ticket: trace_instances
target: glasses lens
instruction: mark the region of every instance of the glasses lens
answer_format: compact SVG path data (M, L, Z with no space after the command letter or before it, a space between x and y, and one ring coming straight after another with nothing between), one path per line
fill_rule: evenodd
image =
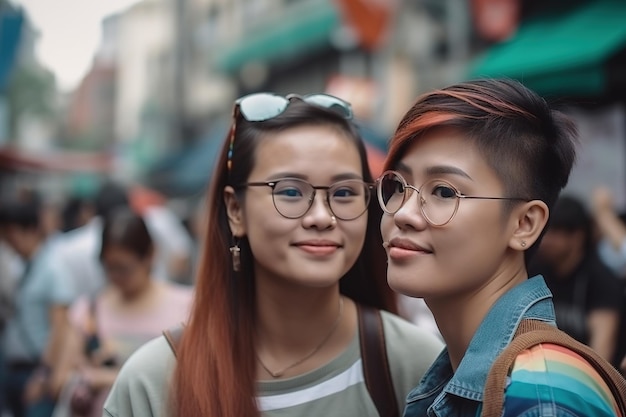
M277 116L283 112L289 103L287 99L281 96L267 93L260 93L256 94L252 94L241 98L237 101L241 113L246 120L255 122L267 120Z
M429 222L433 225L438 226L446 224L454 215L458 206L458 198L456 189L450 184L441 180L433 180L422 185L420 192L422 212Z
M316 94L314 95L310 95L303 98L305 102L330 110L338 114L342 117L350 120L353 116L352 110L350 104L336 97L330 95L322 94Z
M276 210L283 216L287 218L298 218L304 215L308 210L312 203L314 190L312 186L305 181L294 179L285 179L277 182L273 190L273 199Z
M384 211L390 214L393 214L399 210L404 203L405 195L405 181L397 174L393 172L385 172L379 179L377 182L377 192L379 203Z
M371 195L369 185L359 180L347 180L333 184L328 191L328 199L332 213L338 218L344 220L352 220L357 218L363 214L367 209Z

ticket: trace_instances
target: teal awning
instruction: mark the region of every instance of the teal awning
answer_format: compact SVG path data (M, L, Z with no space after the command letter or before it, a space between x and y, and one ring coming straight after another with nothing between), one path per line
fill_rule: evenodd
M543 94L586 96L597 96L607 93L608 89L606 62L613 56L626 47L626 0L593 0L571 10L539 16L523 22L515 36L511 39L492 47L474 63L469 73L469 78L490 77L507 77L517 79L536 91Z
M332 31L340 25L340 17L336 9L329 0L315 1L292 5L287 13L277 15L276 19L265 22L261 27L251 29L235 44L226 46L217 52L216 62L218 69L228 72L236 71L248 62L259 61L268 63L280 59L287 59L296 57L302 54L310 54L311 51L329 44Z
M10 75L16 63L16 58L19 52L20 43L22 36L22 28L24 24L24 16L22 10L12 10L8 7L4 7L0 6L0 93L4 93L7 86Z

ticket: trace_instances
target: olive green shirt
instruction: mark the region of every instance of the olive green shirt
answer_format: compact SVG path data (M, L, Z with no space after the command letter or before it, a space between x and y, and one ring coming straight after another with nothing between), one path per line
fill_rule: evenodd
M379 416L364 381L358 333L347 349L326 365L300 376L276 381L259 381L257 401L263 416L271 417L322 416ZM138 350L124 365L105 404L103 417L166 417L169 383L176 363L172 351L163 336L148 343ZM404 408L406 396L418 383L443 347L442 342L431 333L387 312L382 312L382 316L389 364L400 413Z

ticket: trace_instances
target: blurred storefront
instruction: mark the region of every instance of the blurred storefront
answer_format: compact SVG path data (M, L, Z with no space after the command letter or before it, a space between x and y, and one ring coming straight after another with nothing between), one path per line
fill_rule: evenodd
M521 80L529 87L546 96L585 97L599 97L605 99L619 99L626 96L626 2L619 0L594 0L585 2L570 2L557 8L552 7L526 19L512 37L489 48L484 55L477 59L470 71L470 77L491 76L505 76Z
M626 2L619 0L574 0L570 1L554 1L536 5L533 11L522 18L518 25L514 24L510 36L486 49L469 67L467 78L494 77L507 77L516 79L543 95L546 99L557 104L574 117L579 129L581 138L577 161L567 190L588 201L594 186L603 185L610 187L614 192L620 209L626 209L626 104L626 7Z

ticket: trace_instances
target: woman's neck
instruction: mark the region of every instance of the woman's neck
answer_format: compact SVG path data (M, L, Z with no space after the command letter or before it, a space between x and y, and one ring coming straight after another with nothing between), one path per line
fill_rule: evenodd
M347 348L356 330L356 308L350 300L340 296L338 286L320 289L304 288L291 288L288 292L285 288L273 289L257 284L256 336L257 356L259 360L260 379L271 379L269 374L287 368L306 357L303 362L286 370L282 377L295 376L314 369L326 363Z
M527 279L526 269L522 267L515 271L509 270L493 277L482 286L473 291L461 293L452 297L440 298L430 298L425 300L432 312L447 347L453 370L457 369L475 333L492 307L502 295L515 286Z
M160 294L163 283L151 279L138 290L131 292L125 292L116 287L109 288L112 300L118 305L123 308L142 309L148 309L157 302Z

